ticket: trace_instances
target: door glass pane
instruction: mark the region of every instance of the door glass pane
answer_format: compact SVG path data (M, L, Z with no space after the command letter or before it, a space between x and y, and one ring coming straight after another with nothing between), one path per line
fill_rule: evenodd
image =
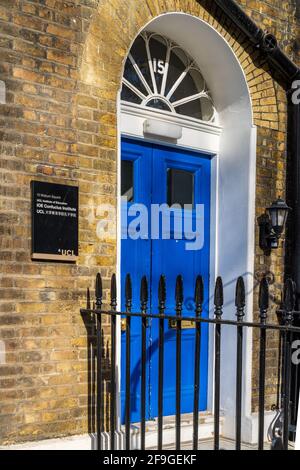
M188 171L175 169L167 169L167 189L168 205L171 206L174 204L179 204L182 208L186 205L194 206L194 173Z
M145 41L143 37L142 36L138 36L138 37L135 41L130 51L132 55L142 74L146 80L150 88L154 91L153 89L151 76L149 66L148 58Z
M134 163L131 161L126 160L122 160L121 165L121 196L127 198L127 202L132 202L134 197L134 186L133 188L134 180Z
M198 92L196 85L193 80L190 74L187 74L172 95L170 99L171 103L173 103L187 97L197 94Z
M206 121L211 121L214 116L214 108L211 99L204 97L203 96L200 100L201 104L201 109L202 119Z
M121 98L124 102L125 101L137 104L141 104L142 100L142 99L129 88L128 88L124 83L122 87Z
M151 37L149 41L149 45L154 73L156 81L158 94L159 92L160 94L163 77L165 71L166 63L167 48L166 39L156 35Z
M152 108L159 109L167 111L171 111L171 108L163 101L158 98L153 98L148 102L147 106Z
M133 85L141 92L142 92L146 97L148 93L141 81L134 68L130 60L131 59L127 59L125 66L124 77L126 79Z
M168 73L166 85L166 90L165 94L167 95L173 86L181 75L185 70L188 65L188 60L187 56L182 49L176 47L172 49L170 56L169 68Z
M203 119L201 104L201 100L197 99L184 104L180 105L176 107L176 112L181 115L190 116L197 119Z
M187 97L195 95L200 92L205 92L205 83L203 78L200 72L192 68L179 85L170 99L172 103L179 100L183 99Z

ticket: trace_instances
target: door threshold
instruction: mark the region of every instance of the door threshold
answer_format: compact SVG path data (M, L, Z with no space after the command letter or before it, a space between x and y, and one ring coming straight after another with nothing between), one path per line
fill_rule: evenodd
M199 441L213 438L214 426L214 417L212 413L208 412L201 412L199 415L199 424L198 431ZM163 446L171 447L175 448L176 416L168 416L163 418ZM181 442L182 446L191 442L193 438L193 414L181 414ZM156 419L146 422L146 449L153 449L157 448L158 430L158 420ZM140 449L140 423L131 424L131 449L136 450ZM125 426L122 424L120 431L116 433L116 442L118 450L125 450ZM220 420L220 433L222 433L223 419L222 417ZM107 436L105 448L108 448L109 434Z

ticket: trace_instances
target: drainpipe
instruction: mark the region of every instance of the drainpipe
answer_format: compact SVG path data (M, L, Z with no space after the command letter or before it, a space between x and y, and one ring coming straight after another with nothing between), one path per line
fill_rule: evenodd
M262 30L255 23L234 0L215 0L215 2L231 20L246 36L249 40L266 58L272 70L278 73L284 81L287 92L288 110L287 145L287 180L286 184L288 204L292 207L292 214L289 218L286 241L286 259L285 276L293 278L297 285L297 309L300 310L300 105L292 103L292 97L293 93L292 84L295 80L300 79L300 70L280 48L275 36Z
M269 33L264 31L260 28L255 23L234 0L215 0L215 2L224 12L247 37L256 47L262 51L265 55L273 70L275 70L280 73L283 78L288 81L288 86L291 86L292 81L296 79L300 72L298 67L290 59L279 47L276 37Z
M300 311L300 105L292 103L292 91L287 92L288 104L288 108L287 155L288 159L287 174L287 200L293 211L288 220L287 232L286 255L286 277L292 277L296 283L297 295L297 304L296 309Z

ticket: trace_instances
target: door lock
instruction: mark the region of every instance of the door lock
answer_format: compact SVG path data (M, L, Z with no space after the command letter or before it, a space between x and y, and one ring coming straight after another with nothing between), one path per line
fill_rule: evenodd
M121 330L122 332L126 332L126 316L125 318L121 318ZM146 327L149 328L149 320L147 317L146 323Z

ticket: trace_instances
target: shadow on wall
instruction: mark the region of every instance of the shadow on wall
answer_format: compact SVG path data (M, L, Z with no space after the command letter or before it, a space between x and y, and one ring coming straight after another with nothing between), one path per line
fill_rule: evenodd
M95 437L97 429L96 402L97 392L96 394L97 378L97 348L96 325L96 319L94 314L82 314L82 318L86 329L87 337L87 362L88 366L87 373L87 394L88 428L88 432L93 442ZM103 379L101 386L102 388L103 404L101 407L101 411L100 422L102 427L101 432L109 431L109 398L110 394L109 385L109 377L108 375L110 370L109 349L109 342L107 341L102 349ZM90 296L90 292L88 288L87 293L87 309L95 308L95 305L91 306ZM102 337L104 337L104 333L102 329Z

